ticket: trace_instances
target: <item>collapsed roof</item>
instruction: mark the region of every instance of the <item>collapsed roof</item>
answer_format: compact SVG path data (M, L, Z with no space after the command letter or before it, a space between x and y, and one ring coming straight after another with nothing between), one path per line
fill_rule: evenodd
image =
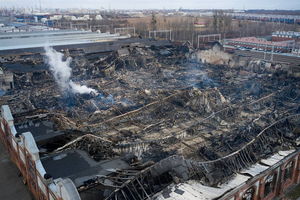
M121 50L103 55L85 53L79 50L75 51L67 50L64 55L73 57L71 64L73 72L73 81L84 83L99 92L98 94L74 94L62 92L57 86L50 72L40 71L33 72L19 71L14 74L16 89L0 99L2 104L9 104L14 116L18 132L31 131L37 141L45 168L55 177L70 177L74 182L83 199L92 199L98 197L112 199L116 196L120 199L144 199L154 194L173 182L177 183L189 180L194 180L208 186L215 187L230 179L235 173L279 151L297 148L296 141L300 134L299 107L300 94L299 79L290 77L284 66L261 62L243 61L246 65L234 67L205 64L199 61L198 54L187 46L166 45L158 46L149 46L142 44L136 44L125 47ZM42 54L26 58L37 65L44 63ZM24 62L21 57L15 57L14 62ZM72 167L78 163L76 169Z

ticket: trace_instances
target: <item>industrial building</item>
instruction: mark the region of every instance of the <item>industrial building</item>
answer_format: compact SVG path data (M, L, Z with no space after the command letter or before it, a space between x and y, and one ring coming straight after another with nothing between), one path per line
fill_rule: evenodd
M300 40L300 32L288 31L277 31L272 33L272 41L282 41L293 40L297 42L299 42Z
M268 14L249 13L229 13L227 14L231 15L234 19L243 20L261 21L266 22L282 23L293 24L300 24L300 16L298 15L286 15Z
M27 49L34 48L42 48L46 46L54 46L54 47L58 46L69 45L88 44L105 42L128 38L130 36L121 36L118 34L103 33L99 33L88 31L61 30L55 30L57 31L26 32L0 33L0 41L1 45L0 47L0 51L7 50Z
M58 30L58 29L51 27L43 25L30 25L23 23L8 23L8 24L1 26L0 27L0 34L6 33L23 32L28 32L45 31L49 31Z
M71 65L72 82L91 88L94 92L81 94L62 89L45 58L44 42L40 33L13 33L0 36L0 40L6 41L8 46L1 51L1 67L13 75L13 86L8 94L0 98L1 108L1 121L0 138L20 172L29 189L36 199L57 200L92 200L97 199L116 200L135 200L154 199L158 200L189 199L250 200L268 200L277 197L284 197L286 189L300 183L299 118L299 79L290 69L289 63L259 61L243 57L238 57L214 50L199 52L191 47L189 43L179 44L168 41L157 41L152 39L124 38L120 36L79 31L55 31L45 33L44 38L50 38L50 46L54 46L53 54L61 55L61 60L55 60L57 64L62 63ZM22 41L23 45L14 44L14 40ZM265 46L270 43L261 41Z

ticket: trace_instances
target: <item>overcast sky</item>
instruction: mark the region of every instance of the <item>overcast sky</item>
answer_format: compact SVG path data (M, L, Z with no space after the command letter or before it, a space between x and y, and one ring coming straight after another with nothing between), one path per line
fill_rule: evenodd
M176 9L181 8L204 9L212 9L210 8L219 9L244 9L287 9L300 10L300 0L4 0L0 0L0 7L23 7L32 8L39 7L39 2L41 1L42 8L89 8L122 9L150 9L154 8L161 9Z

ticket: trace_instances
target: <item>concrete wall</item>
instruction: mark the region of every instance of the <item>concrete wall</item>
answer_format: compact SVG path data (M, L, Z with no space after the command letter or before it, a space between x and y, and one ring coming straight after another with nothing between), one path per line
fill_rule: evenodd
M6 147L8 147L8 150L13 160L19 169L24 178L25 179L30 190L32 192L36 199L43 199L49 197L50 200L56 200L60 199L65 200L80 200L79 194L73 182L69 178L64 179L60 178L54 180L53 181L51 177L47 177L46 172L40 159L39 150L34 139L33 135L29 132L18 134L14 126L14 122L13 117L9 108L6 104L1 107L1 127L0 136Z
M265 171L261 174L254 177L250 180L244 185L238 188L221 198L221 200L244 200L243 197L252 187L255 191L254 195L250 200L271 200L275 198L282 198L285 192L288 188L292 186L300 183L300 153L299 149L298 152L293 154L293 155L272 167L268 170ZM273 175L276 174L274 189L267 196L265 193L266 180L269 175ZM285 179L285 174L287 166L291 166L291 174L291 178ZM289 163L293 163L292 165Z

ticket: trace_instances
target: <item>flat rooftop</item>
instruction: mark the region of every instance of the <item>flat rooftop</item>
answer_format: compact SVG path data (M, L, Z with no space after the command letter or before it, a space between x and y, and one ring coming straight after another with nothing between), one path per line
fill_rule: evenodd
M108 41L112 41L120 39L129 38L126 36L120 36L119 34L101 33L92 32L86 31L48 31L50 32L44 31L46 32L41 32L19 33L9 33L0 35L0 44L1 42L0 50L13 50L18 49L35 48L47 46L73 45L76 44L84 44L100 42Z
M26 123L15 125L17 132L22 133L27 132L31 132L36 142L44 141L57 136L65 134L64 133L64 132L56 130L54 130L54 125L52 121L44 120L39 121L35 121L31 120L33 121L27 121Z
M284 41L278 42L269 41L262 39L254 37L245 37L241 38L237 38L231 39L227 39L227 41L237 42L246 43L252 43L264 45L273 46L273 45L277 46L286 47L289 43L288 41ZM291 39L292 41L292 38Z
M4 33L0 33L0 39L16 38L33 37L38 37L42 35L44 36L49 35L47 36L58 35L63 35L82 34L91 33L90 31L86 31L68 30L53 30L51 31L43 31L25 32L14 32Z
M54 178L67 177L71 179L77 187L78 187L84 184L84 182L98 176L106 176L119 169L126 169L130 168L128 163L118 158L110 160L105 160L98 162L89 157L89 156L85 151L79 150L68 150L59 153L53 154L49 156L42 158L41 160L46 171Z

